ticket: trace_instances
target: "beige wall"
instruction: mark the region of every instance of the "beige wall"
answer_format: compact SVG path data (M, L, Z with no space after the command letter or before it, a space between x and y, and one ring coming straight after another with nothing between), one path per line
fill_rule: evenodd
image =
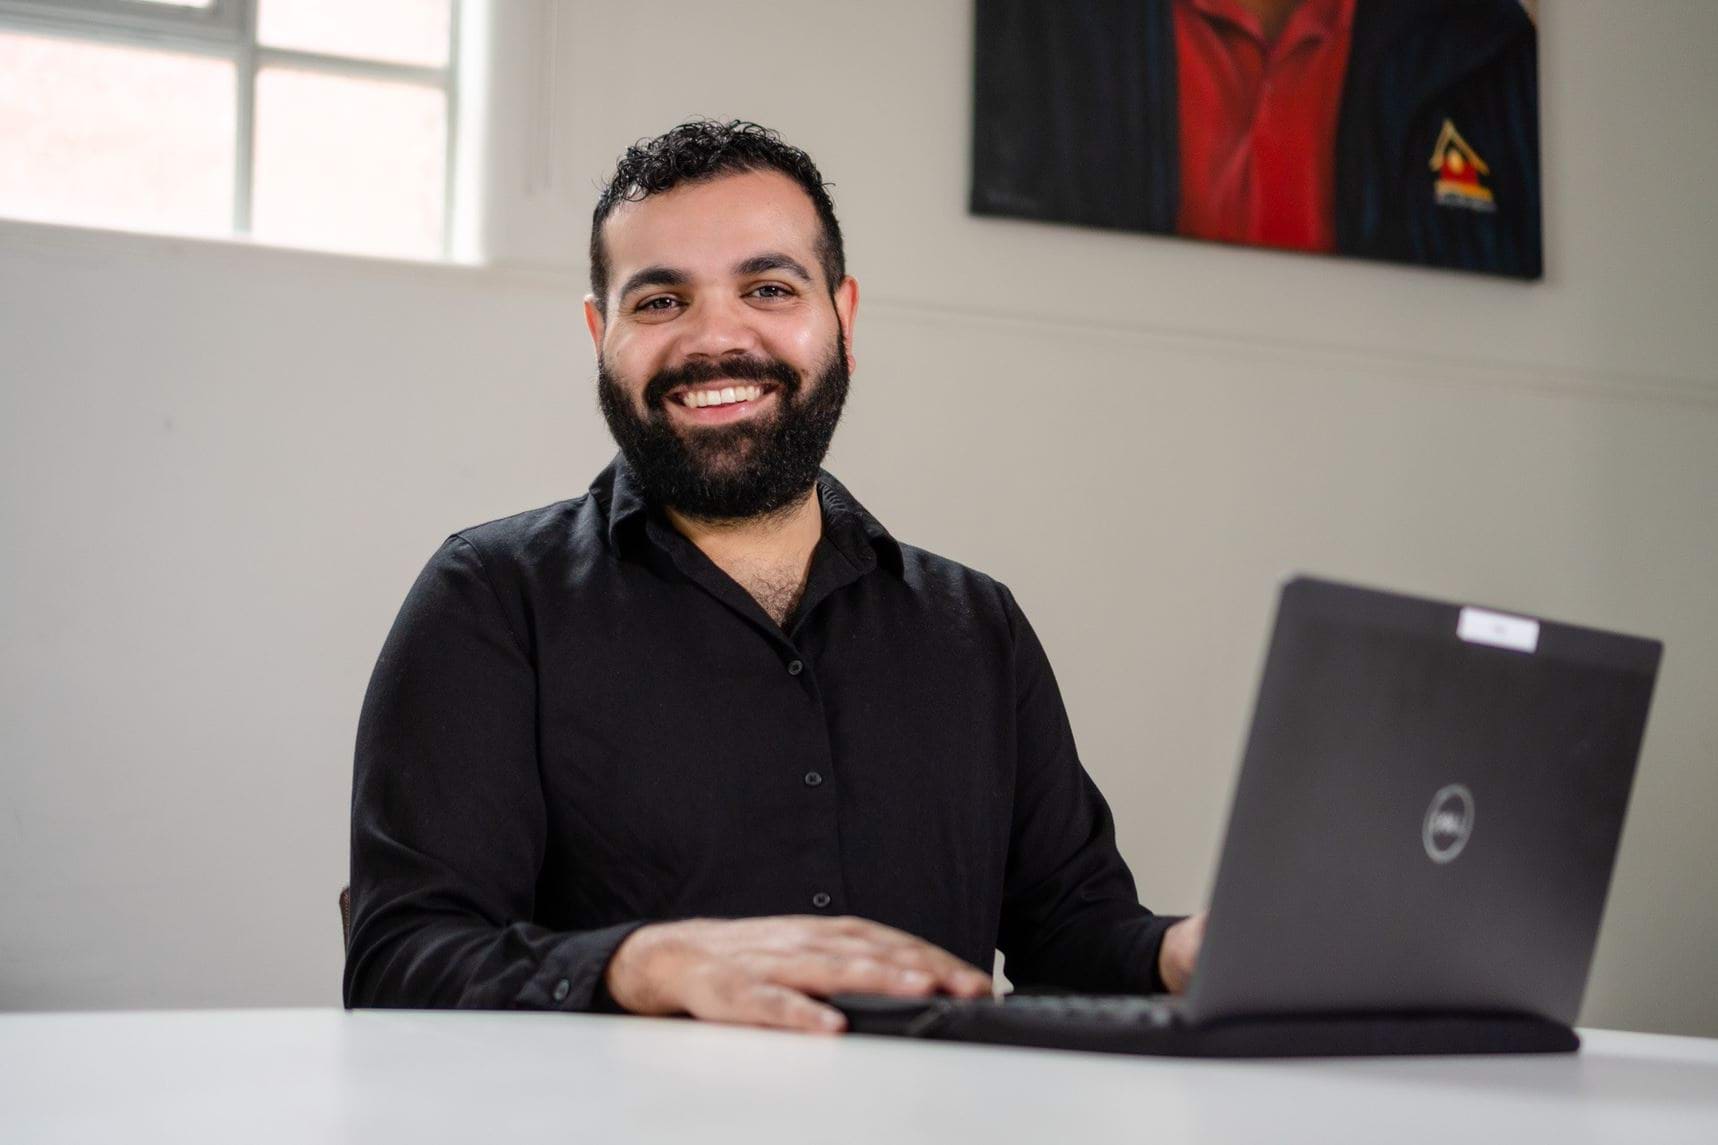
M577 493L610 453L590 389L590 354L577 310L593 184L624 143L695 114L757 118L810 149L833 182L862 291L855 396L830 465L902 538L978 566L1013 585L1055 661L1087 764L1111 800L1147 903L1190 910L1208 889L1277 577L1296 568L1660 636L1669 646L1584 1018L1590 1024L1718 1035L1718 845L1707 819L1718 802L1718 350L1718 222L1709 203L1717 179L1718 5L1564 0L1546 6L1542 35L1548 278L1533 285L965 216L970 7L947 0L797 4L679 1L646 6L504 3L497 31L488 239L504 268L427 268L0 224L0 440L6 473L0 527L0 1008L333 1003L338 998L339 940L332 894L344 878L351 739L365 678L404 589L441 537L456 527Z

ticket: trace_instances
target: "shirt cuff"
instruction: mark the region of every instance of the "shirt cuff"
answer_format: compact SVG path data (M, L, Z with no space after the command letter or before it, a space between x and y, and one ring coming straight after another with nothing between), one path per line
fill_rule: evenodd
M617 1013L625 1012L613 1001L604 985L606 970L618 946L636 930L647 924L647 920L638 920L599 929L569 933L544 956L537 971L526 983L517 997L515 1007L522 1009Z
M1169 993L1169 989L1162 976L1161 969L1161 948L1167 932L1172 926L1191 916L1169 915L1155 915L1152 919L1152 932L1147 944L1149 952L1149 988L1147 992L1153 994Z

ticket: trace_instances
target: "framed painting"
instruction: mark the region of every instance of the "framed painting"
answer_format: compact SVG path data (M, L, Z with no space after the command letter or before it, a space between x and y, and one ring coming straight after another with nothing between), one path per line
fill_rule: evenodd
M1525 0L977 0L975 103L971 203L974 214L1060 222L1310 252L1330 253L1530 279L1542 277L1536 12Z

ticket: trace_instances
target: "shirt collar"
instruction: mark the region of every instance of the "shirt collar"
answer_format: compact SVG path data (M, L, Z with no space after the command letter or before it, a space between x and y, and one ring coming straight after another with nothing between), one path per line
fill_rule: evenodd
M1278 52L1286 51L1303 40L1321 40L1338 34L1354 21L1355 0L1304 0L1295 10L1272 46ZM1262 45L1265 41L1261 22L1257 15L1236 0L1183 0L1198 14L1209 22L1222 22L1231 25Z
M816 486L823 515L823 536L855 564L868 567L873 560L898 575L904 571L900 546L884 526L830 473L820 469ZM623 454L618 453L591 483L591 493L607 513L607 534L610 546L620 553L646 541L644 525L653 507Z

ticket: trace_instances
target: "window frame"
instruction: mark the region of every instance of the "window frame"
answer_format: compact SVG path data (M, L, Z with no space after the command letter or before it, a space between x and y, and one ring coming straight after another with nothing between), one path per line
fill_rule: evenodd
M235 141L230 238L251 242L257 71L274 65L325 74L398 82L441 90L445 101L442 232L436 260L452 261L458 143L461 0L450 0L450 39L446 66L425 66L267 46L257 43L257 0L213 0L207 9L180 8L131 0L0 0L0 29L159 50L182 51L228 59L234 63ZM353 257L372 257L359 252L324 248Z

